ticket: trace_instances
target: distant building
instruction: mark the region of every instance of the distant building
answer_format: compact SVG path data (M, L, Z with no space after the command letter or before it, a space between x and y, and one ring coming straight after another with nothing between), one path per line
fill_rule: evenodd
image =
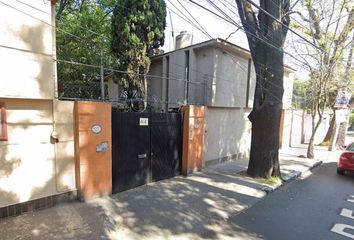
M150 103L156 111L167 111L185 104L203 105L207 107L205 119L204 151L204 164L227 160L248 157L251 135L251 124L247 117L252 108L256 81L256 76L251 56L249 51L222 39L215 39L192 45L190 36L176 37L182 42L176 42L177 49L173 51L152 57L149 75L148 92ZM284 79L283 112L281 124L281 135L280 144L284 147L288 146L290 135L290 115L286 111L291 108L294 76L294 71L291 67L285 66L284 71ZM182 35L187 34L182 31Z
M204 144L204 163L207 164L232 159L248 157L251 138L251 124L248 119L248 115L252 109L256 80L256 76L250 52L243 48L221 39L214 39L192 45L192 35L182 31L181 36L177 36L176 50L151 57L150 69L148 76L148 103L153 111L164 112L178 109L186 104L206 106ZM291 117L290 110L292 102L294 71L290 66L284 66L284 81L283 110L280 129L280 144L282 148L289 147L291 127ZM112 80L107 80L109 97L114 100L122 96L122 87L118 87Z
M149 75L149 95L150 99L158 99L166 105L155 106L165 111L169 108L173 108L185 103L217 107L252 108L256 77L251 56L249 51L224 40L218 39L213 39L208 41L192 45L176 43L176 46L185 46L172 51L152 57ZM283 109L290 109L291 106L294 72L292 68L286 66L284 69L284 86Z

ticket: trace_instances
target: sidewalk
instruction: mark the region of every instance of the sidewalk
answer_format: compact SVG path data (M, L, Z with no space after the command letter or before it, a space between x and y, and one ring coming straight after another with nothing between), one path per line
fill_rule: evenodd
M208 238L219 239L234 239L234 235L228 231L228 219L253 205L266 196L267 192L278 186L280 184L259 179L253 179L243 174L247 168L248 160L239 160L209 167L201 172L196 173L186 178L182 176L150 184L105 198L100 198L84 203L77 202L61 205L48 209L21 215L17 217L0 220L0 239L140 239L204 239L202 235L208 232ZM311 160L297 157L307 151L301 146L280 152L282 178L289 180L307 171L320 163L319 159L326 162L336 155L320 148L316 150L319 160ZM238 235L238 239L242 239L242 236Z

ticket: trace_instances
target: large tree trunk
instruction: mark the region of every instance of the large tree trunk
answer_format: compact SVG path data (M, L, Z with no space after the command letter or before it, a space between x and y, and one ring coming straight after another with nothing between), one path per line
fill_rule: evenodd
M314 139L315 135L314 131L311 135L310 140L308 145L307 154L307 158L313 159L314 157Z
M288 13L290 5L290 1L276 1L272 4L265 0L259 1L259 6L252 2L247 0L236 0L237 7L241 21L246 33L256 74L256 84L254 98L253 109L249 116L252 126L252 133L250 158L247 173L253 177L261 177L268 178L272 176L280 176L279 159L279 140L280 122L282 106L284 65L283 60L283 46L290 21ZM252 7L252 5L258 9L258 17Z
M324 137L323 142L329 142L333 133L334 133L335 121L336 121L335 118L335 112L333 111L334 113L332 119L331 117L330 125L326 134L325 139Z
M255 98L252 112L250 113L249 118L252 123L252 135L250 159L247 173L254 177L261 177L268 178L272 176L280 176L279 159L279 144L280 124L282 107L283 85L283 53L276 50L260 42L257 51L258 54L254 58L255 69L257 74L256 83L258 87L256 87ZM269 69L273 69L270 73Z
M338 131L338 135L336 143L336 148L344 147L345 145L346 132L347 132L348 123L347 121L345 122L340 123L339 129Z
M307 153L307 158L313 159L314 157L314 141L316 133L320 124L322 120L322 114L319 118L319 119L315 125L315 119L314 121L315 116L311 116L313 117L312 122L312 131L310 139L308 146Z
M261 109L252 111L249 117L252 123L252 133L251 150L249 163L247 172L250 176L257 177L261 177L268 178L271 176L280 176L280 172L278 155L279 143L279 128L281 113L281 105L277 104L273 106L263 106Z

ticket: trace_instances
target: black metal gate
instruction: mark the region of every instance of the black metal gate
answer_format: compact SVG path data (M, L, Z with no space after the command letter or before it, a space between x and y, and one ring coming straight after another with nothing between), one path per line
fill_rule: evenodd
M124 191L147 183L173 177L181 173L182 147L182 121L180 113L132 113L112 112L112 175L113 193Z

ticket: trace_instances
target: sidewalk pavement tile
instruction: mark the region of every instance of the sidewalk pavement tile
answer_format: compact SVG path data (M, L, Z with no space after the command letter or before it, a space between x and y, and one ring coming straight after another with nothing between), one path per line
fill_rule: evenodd
M99 198L83 203L77 202L69 204L65 204L41 211L28 213L15 217L0 220L0 239L140 239L204 239L203 233L208 232L208 237L215 239L235 239L235 234L227 231L227 220L253 205L267 194L261 189L265 186L264 180L254 179L239 173L247 170L248 160L238 160L208 167L202 171L186 177L180 176L170 179L153 183L114 195L110 197ZM281 173L285 175L306 171L319 161L299 158L295 154L280 153Z

